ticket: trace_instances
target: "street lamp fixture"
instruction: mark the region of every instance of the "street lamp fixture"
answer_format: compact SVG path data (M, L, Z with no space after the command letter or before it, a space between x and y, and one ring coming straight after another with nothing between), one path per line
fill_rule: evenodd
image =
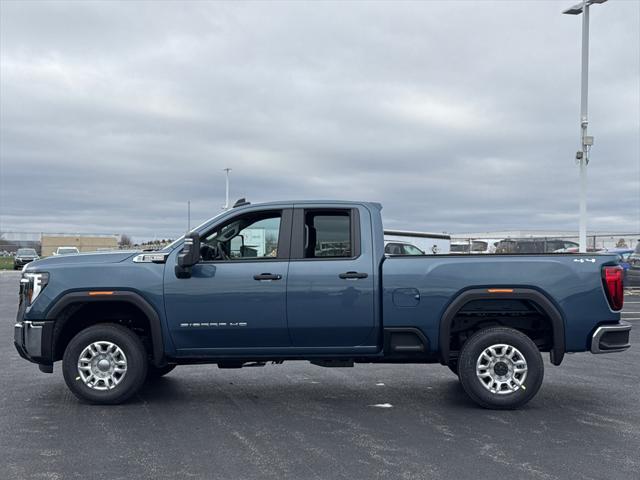
M224 168L223 171L225 171L226 177L225 186L225 190L226 194L225 195L225 200L226 198L225 204L223 207L224 210L228 210L230 206L229 205L229 190L230 192L229 183L229 172L233 169L229 168Z
M586 253L587 249L586 234L587 227L586 206L587 175L586 168L589 162L589 153L595 139L587 134L588 120L588 70L589 48L589 7L594 4L602 4L608 0L584 0L584 1L564 11L563 14L574 15L583 14L582 23L582 57L581 80L581 109L580 118L581 140L581 148L576 155L576 159L580 167L580 202L579 235L579 249L580 253Z
M578 15L582 12L585 6L589 6L593 4L601 4L606 2L608 0L589 0L585 2L582 2L562 12L563 14Z

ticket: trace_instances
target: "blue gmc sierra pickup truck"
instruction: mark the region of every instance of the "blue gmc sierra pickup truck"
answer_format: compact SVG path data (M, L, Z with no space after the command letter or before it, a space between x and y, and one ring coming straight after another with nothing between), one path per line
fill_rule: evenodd
M541 352L549 352L551 364L560 365L565 353L589 351L596 354L623 351L629 348L630 325L619 318L623 302L622 271L614 255L445 255L401 256L385 255L381 206L375 203L331 201L276 202L252 205L243 200L160 251L99 253L46 258L29 263L23 270L14 342L21 357L38 364L42 372L52 373L54 362L61 360L64 379L75 396L92 403L117 404L136 394L147 378L162 376L181 364L216 363L221 369L264 365L266 361L305 360L322 367L350 367L357 363L441 363L456 373L466 393L481 407L501 409L517 408L531 399L539 389L545 372Z

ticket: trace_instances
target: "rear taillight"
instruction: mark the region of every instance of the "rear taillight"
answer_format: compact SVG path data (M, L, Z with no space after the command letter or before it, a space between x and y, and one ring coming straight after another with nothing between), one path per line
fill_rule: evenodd
M622 310L624 301L623 280L623 268L619 266L607 266L603 268L603 282L605 291L612 310Z

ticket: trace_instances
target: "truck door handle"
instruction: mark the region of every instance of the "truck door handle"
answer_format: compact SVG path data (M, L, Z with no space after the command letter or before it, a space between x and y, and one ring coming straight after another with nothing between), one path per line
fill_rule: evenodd
M368 277L368 273L363 273L352 271L348 272L339 274L339 278L344 279L363 279Z
M253 276L254 280L260 281L269 280L279 280L283 277L279 274L263 273L259 274L257 274Z

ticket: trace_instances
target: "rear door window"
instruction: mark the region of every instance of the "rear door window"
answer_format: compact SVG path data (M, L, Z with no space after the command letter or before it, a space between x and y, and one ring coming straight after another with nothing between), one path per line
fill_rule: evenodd
M350 212L348 210L316 211L305 211L305 235L304 258L348 258L353 256L353 244Z

